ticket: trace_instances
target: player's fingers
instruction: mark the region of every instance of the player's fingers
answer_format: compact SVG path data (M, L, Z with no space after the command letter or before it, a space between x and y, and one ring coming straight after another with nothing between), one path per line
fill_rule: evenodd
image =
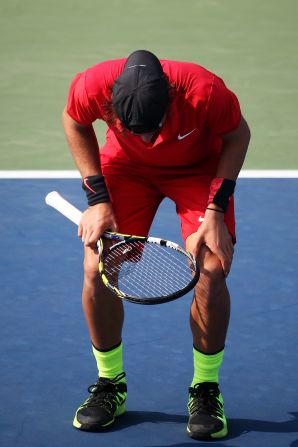
M220 260L222 265L224 276L227 277L230 271L231 267L231 258L227 257L228 256L223 256Z
M82 237L83 229L82 225L83 224L79 223L78 230L78 237Z
M88 246L93 246L95 245L96 247L96 244L99 238L99 236L98 232L94 231L91 231L88 235L88 242L87 240Z
M118 227L115 217L112 221L111 226L113 232L118 232Z
M92 233L92 230L88 228L84 228L82 238L83 243L84 241L84 245L90 247L90 237Z
M217 246L210 247L209 245L209 248L219 259L222 266L222 269L225 277L227 276L230 270L231 264L231 260L230 256L222 249Z
M199 238L197 242L195 254L195 257L198 258L202 247L203 247L204 244L205 246L205 242L203 238Z
M230 244L226 244L222 249L222 253L223 259L225 259L227 263L231 263L233 258L233 247L230 246Z
M217 245L217 244L212 247L209 247L213 253L217 255L219 258L222 264L225 275L229 272L233 258L234 250L234 246L232 242L232 240L229 236L229 238L222 241L221 244Z
M101 235L101 233L97 231L93 230L92 230L87 233L85 241L85 245L95 250L98 250L99 245L98 242ZM100 252L99 254L101 254Z
M84 242L85 242L86 235L87 231L85 226L82 226L81 235L80 235L83 243Z
M204 241L203 237L197 237L197 235L191 235L187 240L186 248L193 256L193 257L197 259L199 257L199 253L201 248L204 243Z

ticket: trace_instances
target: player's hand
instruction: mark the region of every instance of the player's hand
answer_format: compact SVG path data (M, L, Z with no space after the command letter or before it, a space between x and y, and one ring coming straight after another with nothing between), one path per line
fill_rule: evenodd
M78 229L78 236L82 238L84 245L89 247L96 248L96 244L98 240L104 231L117 231L117 225L111 202L94 205L85 210L82 216Z
M192 236L190 248L189 249L193 255L197 258L202 245L206 245L210 250L213 253L218 257L222 265L223 271L226 277L229 273L233 258L234 248L231 236L224 221L224 215L225 214L210 210L206 210L204 221L201 225L196 233Z

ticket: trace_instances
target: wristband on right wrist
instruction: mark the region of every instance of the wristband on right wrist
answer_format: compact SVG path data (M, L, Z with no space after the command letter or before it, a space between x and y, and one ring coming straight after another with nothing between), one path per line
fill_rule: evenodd
M90 176L84 178L82 183L82 187L85 191L87 197L88 205L91 206L101 203L109 202L110 199L107 187L105 181L104 177L101 175L96 175Z

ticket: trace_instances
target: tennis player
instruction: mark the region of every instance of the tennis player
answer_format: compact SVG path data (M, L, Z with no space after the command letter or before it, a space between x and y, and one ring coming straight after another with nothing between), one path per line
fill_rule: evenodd
M222 395L219 388L219 372L223 359L230 312L230 298L225 279L230 271L236 238L233 195L237 177L244 161L250 138L249 128L241 113L238 99L219 77L197 64L159 59L149 51L137 50L127 58L102 62L76 75L71 84L63 119L66 137L73 157L82 177L82 185L87 197L88 205L79 225L78 234L83 239L85 252L84 265L83 307L98 371L98 380L89 389L89 396L76 412L73 425L80 430L98 431L110 427L118 416L124 413L127 390L122 357L122 330L124 315L122 300L115 298L101 282L98 271L98 256L95 243L105 230L117 231L128 234L147 235L159 204L166 196L174 201L181 224L181 232L187 248L198 260L201 271L200 280L196 287L190 310L190 326L193 337L194 373L188 393L188 434L194 439L223 438L228 432ZM106 122L107 128L105 144L100 149L92 123L98 119Z

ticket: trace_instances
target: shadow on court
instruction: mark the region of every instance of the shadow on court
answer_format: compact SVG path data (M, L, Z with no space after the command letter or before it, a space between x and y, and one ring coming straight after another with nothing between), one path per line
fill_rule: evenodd
M256 434L266 433L277 434L294 433L298 432L298 412L289 412L288 414L292 416L289 420L282 422L277 422L266 420L262 420L235 418L231 418L228 420L229 430L229 435L225 438L224 443L214 441L209 444L215 447L232 447L232 445L226 443L230 440L235 439L247 433L253 432ZM182 415L168 414L160 412L136 411L128 411L125 416L118 423L113 429L112 431L117 431L127 427L134 426L150 422L154 424L178 423L187 424L187 417ZM181 443L167 445L167 447L189 447L189 442ZM289 447L298 447L298 439L289 444ZM154 444L149 447L164 447L164 444Z
M192 347L188 321L190 296L172 303L151 307L126 305L125 346L125 361L129 390L127 412L110 431L98 434L81 432L71 427L74 410L86 398L85 389L95 377L95 368L83 319L80 300L82 248L77 239L75 227L44 205L44 194L54 189L66 193L66 197L81 209L84 205L84 197L79 195L77 181L65 180L27 181L12 182L9 189L0 181L0 203L3 213L0 225L1 232L0 273L4 280L1 287L0 358L0 443L1 447L117 447L183 447L208 445L191 439L186 434L187 414L187 391L192 375ZM298 360L297 351L297 259L297 216L288 205L297 201L297 180L241 180L237 187L238 239L233 270L229 279L233 308L221 379L230 433L227 438L209 443L213 447L298 447L298 418L296 385ZM173 204L167 201L161 207L152 228L152 234L180 242L179 226Z
M242 435L250 432L263 433L294 433L298 432L298 412L290 412L289 414L293 416L291 419L283 422L277 422L265 420L246 419L236 418L232 418L228 420L229 428L229 434L228 439L236 438Z
M262 420L238 418L228 418L229 430L229 435L227 439L233 439L250 432L275 433L292 433L298 432L298 412L289 412L288 414L292 416L289 420L281 422L277 422L266 420ZM163 423L181 423L187 425L187 421L188 419L186 415L167 414L162 412L146 411L127 411L124 417L118 420L117 424L110 431L117 431L129 427L147 423L152 423L156 424ZM177 444L180 446L184 444Z

